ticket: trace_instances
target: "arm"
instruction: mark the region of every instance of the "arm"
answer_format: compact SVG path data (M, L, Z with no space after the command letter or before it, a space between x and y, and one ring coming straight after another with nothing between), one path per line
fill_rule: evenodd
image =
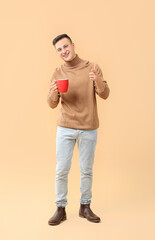
M60 97L60 93L58 91L57 85L57 81L55 79L55 72L54 72L50 82L49 92L47 97L47 101L48 105L52 108L56 108L59 102Z
M94 83L95 91L101 98L106 99L107 99L110 93L110 90L108 85L106 81L104 80L101 81L100 79L99 81L95 81Z
M91 80L92 78L94 85L95 92L101 97L101 98L106 99L108 98L110 91L109 87L107 83L103 78L103 76L102 72L100 68L96 63L94 66L94 67L89 74Z

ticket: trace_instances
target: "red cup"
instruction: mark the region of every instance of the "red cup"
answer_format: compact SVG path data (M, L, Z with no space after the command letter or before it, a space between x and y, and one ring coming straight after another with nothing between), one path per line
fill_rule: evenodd
M57 84L59 92L63 93L66 92L67 92L69 83L68 79L58 79L57 82Z

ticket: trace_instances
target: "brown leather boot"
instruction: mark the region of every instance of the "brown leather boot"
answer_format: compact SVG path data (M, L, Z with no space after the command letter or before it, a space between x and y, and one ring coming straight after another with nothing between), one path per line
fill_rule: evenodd
M90 208L90 204L80 204L79 216L85 218L90 221L96 223L100 222L100 218L94 214Z
M50 218L48 222L49 225L57 225L61 223L59 222L66 220L67 217L66 216L65 207L57 207L57 209L54 215L52 215L54 216Z

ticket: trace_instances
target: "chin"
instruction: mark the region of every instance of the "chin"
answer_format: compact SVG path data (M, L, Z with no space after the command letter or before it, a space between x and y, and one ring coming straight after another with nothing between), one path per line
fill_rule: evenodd
M71 61L73 59L66 59L66 61Z
M67 59L62 59L65 61L71 61L73 59L71 58Z

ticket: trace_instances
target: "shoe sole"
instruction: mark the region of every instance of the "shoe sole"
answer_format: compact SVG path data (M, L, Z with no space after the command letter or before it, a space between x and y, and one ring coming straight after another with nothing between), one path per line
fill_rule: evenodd
M96 223L98 223L102 220L93 220L93 221L87 218L83 215L79 214L79 217L84 218L86 218L88 221Z
M62 220L56 223L49 223L48 221L48 224L53 226L58 225L62 222L66 220L68 218L65 216L64 215L63 219L60 219Z

